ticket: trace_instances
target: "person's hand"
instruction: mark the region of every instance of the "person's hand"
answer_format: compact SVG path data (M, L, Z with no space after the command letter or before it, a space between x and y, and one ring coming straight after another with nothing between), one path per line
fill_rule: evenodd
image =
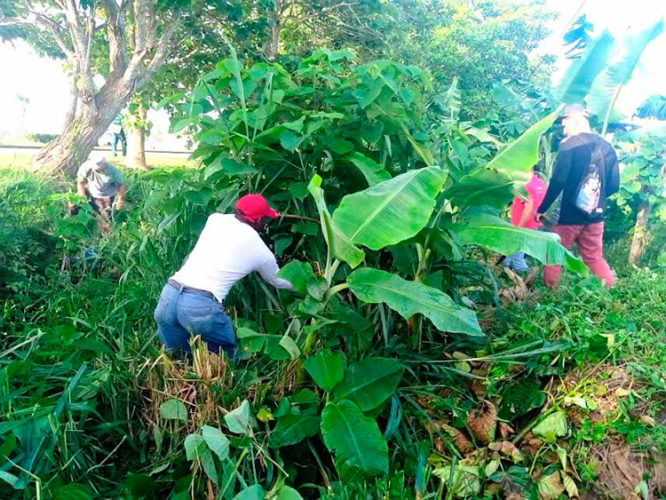
M117 199L115 202L115 208L118 210L122 210L124 205L124 200L122 199Z

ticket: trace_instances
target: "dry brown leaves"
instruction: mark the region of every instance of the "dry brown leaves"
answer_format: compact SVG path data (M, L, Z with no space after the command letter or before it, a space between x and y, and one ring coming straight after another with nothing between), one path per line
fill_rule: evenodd
M190 416L186 430L194 431L199 422L218 422L226 412L219 405L213 389L233 387L233 373L224 358L209 352L205 346L200 345L193 350L192 365L186 365L183 361L171 358L164 353L154 360L147 360L140 368L137 375L137 384L143 396L142 418L148 427L162 427L167 425L160 416L160 407L166 400L177 399L185 405Z
M580 394L593 401L593 409L584 409L575 403L575 398L564 398L567 406L567 416L575 425L579 425L582 419L587 418L592 422L600 422L617 417L620 400L628 395L639 386L630 376L623 367L605 364L595 366L590 370L574 369L564 378L560 391L561 395L574 394ZM643 413L648 405L648 401L637 401L637 406L634 410L638 416Z
M504 287L499 290L499 296L504 306L514 302L520 302L533 299L536 297L536 293L530 290L529 286L537 277L540 269L536 268L531 269L524 277L522 277L512 270L505 267L504 272L512 284L508 286Z
M598 475L591 492L582 498L589 500L596 499L625 500L638 500L643 498L636 493L636 487L644 478L649 476L648 486L650 499L657 498L666 491L666 459L662 454L651 457L633 450L619 437L615 440L592 448L591 455L596 467L596 471Z
M497 413L493 404L490 401L482 400L468 413L466 423L470 432L476 441L485 445L494 440L497 424Z

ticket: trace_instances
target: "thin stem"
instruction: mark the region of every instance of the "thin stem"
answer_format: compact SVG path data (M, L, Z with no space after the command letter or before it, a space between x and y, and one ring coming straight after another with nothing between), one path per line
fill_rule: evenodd
M346 282L339 284L330 288L326 294L326 301L327 301L336 294L344 290L349 288L349 286L347 282Z

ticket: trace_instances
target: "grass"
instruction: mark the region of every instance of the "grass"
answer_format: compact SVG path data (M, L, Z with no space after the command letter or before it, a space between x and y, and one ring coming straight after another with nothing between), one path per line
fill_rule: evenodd
M33 175L12 164L0 171L0 320L0 449L1 491L11 498L55 497L78 493L80 498L189 498L194 491L203 496L212 487L202 461L186 459L184 438L205 423L219 426L225 413L247 398L259 423L252 438L234 436L228 464L216 462L234 492L257 482L276 489L284 470L305 498L356 498L363 492L371 497L412 498L417 487L425 499L457 493L470 498L507 497L512 491L531 496L570 477L581 493L605 499L613 489L630 496L636 488L654 493L660 490L658 464L666 447L664 402L666 394L666 277L661 272L620 268L619 285L606 292L593 280L572 277L554 293L535 285L527 289L495 268L502 297L520 297L505 302L504 323L489 321L492 341L483 347L437 341L414 353L394 334L390 340L390 356L399 358L407 368L403 383L381 418L382 429L396 427L391 442L391 475L374 483L361 483L344 491L331 475L332 461L316 438L276 451L268 445L282 396L293 397L301 389L311 390L298 361L275 362L257 353L233 371L222 361L201 355L193 366L185 366L160 354L151 313L166 277L182 263L197 234L158 228L165 204L178 197L195 172L187 168L162 168L147 172L128 172L128 206L110 237L100 237L87 211L74 220L63 216L68 194L48 178ZM225 304L239 324L280 332L287 317L280 296L268 301L261 288L251 279ZM501 425L496 430L496 450L477 439L469 416L480 400L494 401ZM187 421L164 418L163 403L175 400L186 406ZM563 435L546 436L540 430L561 413L567 425ZM94 246L99 259L84 260L83 249ZM472 490L465 479L472 469L480 472ZM627 472L620 480L608 464ZM460 451L463 437L470 443L470 450Z
M183 166L192 167L196 167L199 163L179 155L157 155L147 152L147 161L150 166L154 168L173 167L179 167ZM5 153L0 150L0 164L5 168L15 168L26 169L31 165L34 154L21 152L19 153ZM109 161L116 166L125 167L124 158L120 157L112 157L109 151L108 157Z

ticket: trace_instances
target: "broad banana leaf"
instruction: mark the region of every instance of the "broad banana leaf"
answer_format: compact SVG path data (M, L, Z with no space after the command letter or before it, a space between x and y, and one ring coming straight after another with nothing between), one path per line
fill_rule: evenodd
M647 29L628 39L621 57L605 69L594 82L590 91L588 99L588 111L599 118L603 124L602 132L605 133L608 123L613 120L624 118L620 116L612 116L614 106L622 89L630 80L644 50L649 43L662 33L665 22L661 19Z
M386 180L390 179L392 177L389 173L383 166L372 159L358 152L354 152L345 157L350 161L359 169L365 178L369 186L372 186Z
M318 209L323 233L332 255L348 264L353 268L359 265L363 260L365 256L362 250L355 246L340 229L333 220L328 210L324 197L324 192L321 186L322 180L320 176L315 175L309 184L308 189L314 199Z
M323 350L303 361L303 366L319 387L328 392L332 391L335 386L342 381L345 370L345 363L344 359L340 353L332 353L329 351Z
M402 377L403 367L396 359L372 357L362 360L349 366L345 371L343 380L335 387L334 393L337 400L347 399L356 403L362 411L367 412L376 408L386 401L395 391Z
M434 159L432 154L430 150L427 146L420 144L411 134L407 128L403 123L399 123L407 139L410 143L414 149L416 153L420 156L427 166L434 166Z
M324 443L330 451L335 452L335 463L341 477L349 479L357 477L359 472L366 476L374 476L388 473L388 447L386 441L374 419L365 416L355 403L348 400L327 403L322 413L321 428Z
M445 191L444 195L450 201L453 206L463 209L467 207L480 206L488 206L500 209L506 206L513 199L513 182L505 176L484 168L476 169L461 178Z
M520 137L510 143L503 149L487 164L487 168L508 171L527 171L538 162L539 144L539 140L542 134L550 128L559 114L561 109L558 109L527 129Z
M604 31L597 38L590 42L581 57L574 59L557 86L553 91L553 95L560 101L567 104L583 104L588 93L595 79L606 66L614 43L614 39L608 31Z
M363 245L374 250L396 244L417 234L428 222L434 208L436 198L441 190L446 178L446 173L437 167L429 167L421 169L413 170L370 187L365 190L345 196L333 214L333 225L339 228L349 241L356 245Z
M583 274L587 274L587 268L582 261L574 256L560 244L557 234L512 226L509 222L496 216L487 214L479 214L455 225L453 229L462 245L477 245L505 255L510 255L517 252L524 252L546 265L557 264L563 265L569 270Z
M446 294L440 290L430 287L418 282L404 280L398 276L384 271L368 268L362 268L355 271L348 276L347 282L351 291L361 300L368 303L385 303L405 318L409 318L417 313L423 314L441 331L461 333L472 336L481 336L482 333L475 314L472 310L458 305Z

